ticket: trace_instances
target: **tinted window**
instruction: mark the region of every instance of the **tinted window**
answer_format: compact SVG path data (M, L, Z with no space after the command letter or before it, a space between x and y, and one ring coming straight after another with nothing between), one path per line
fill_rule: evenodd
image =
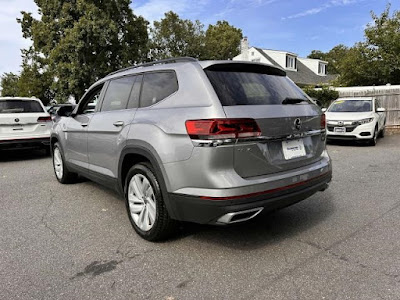
M128 103L129 97L135 78L134 76L123 77L118 79L112 80L110 82L106 92L104 98L101 111L108 111L124 109L126 108Z
M143 76L144 75L139 75L137 76L131 92L128 104L128 108L137 108L139 105L139 100L141 87Z
M86 96L84 100L83 99L84 104L83 106L79 108L79 112L78 113L84 114L93 113L96 109L97 106L99 102L99 100L103 86L103 84L97 86Z
M370 100L338 100L333 103L332 104L328 110L330 112L368 112L372 110L372 101Z
M176 76L174 72L160 72L158 73L149 73L144 75L142 90L140 101L140 106L143 107L150 106L164 99L178 90L178 85Z
M33 113L44 112L43 108L42 107L38 101L30 100L1 100L0 103L0 113Z
M305 101L311 103L306 95L294 83L284 76L263 74L263 73L242 72L232 71L214 71L206 70L206 73L216 92L220 100L222 105L226 106L241 105L255 105L278 104L282 104L283 100L288 99L296 99Z

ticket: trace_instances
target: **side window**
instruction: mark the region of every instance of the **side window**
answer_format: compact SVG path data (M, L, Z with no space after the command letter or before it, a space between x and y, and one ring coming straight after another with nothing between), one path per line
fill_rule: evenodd
M79 109L78 114L87 114L92 113L95 111L98 104L102 89L104 85L105 84L101 84L101 85L95 87L86 97L83 101L83 105Z
M178 90L178 84L175 72L171 71L172 72L167 72L149 73L144 75L143 82L142 90L140 100L140 107L145 107L153 105L158 102L164 99Z
M104 98L102 106L101 111L110 111L117 110L126 109L132 87L135 80L135 76L127 76L117 79L111 80L109 84L106 92Z
M138 108L139 104L139 100L141 87L142 83L143 75L139 75L137 76L130 95L128 104L128 108Z

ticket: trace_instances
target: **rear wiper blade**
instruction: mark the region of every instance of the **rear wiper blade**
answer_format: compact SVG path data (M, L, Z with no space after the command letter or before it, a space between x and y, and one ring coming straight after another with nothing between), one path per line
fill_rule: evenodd
M282 104L297 104L303 102L307 102L307 100L300 98L288 98L290 97L286 98L282 101Z

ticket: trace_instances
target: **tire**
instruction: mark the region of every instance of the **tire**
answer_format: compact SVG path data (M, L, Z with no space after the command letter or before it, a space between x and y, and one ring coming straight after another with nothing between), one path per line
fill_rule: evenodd
M65 164L65 161L63 153L59 144L55 143L53 146L52 150L53 168L56 178L60 183L65 184L72 183L76 182L78 176L76 173L70 172Z
M377 143L378 133L379 135L378 130L377 126L376 126L374 131L374 135L373 135L372 139L369 140L369 145L372 146L376 146Z
M51 154L51 150L50 145L48 146L44 146L43 150L45 151L45 156L50 156Z
M384 138L385 134L385 130L386 126L384 125L382 130L380 131L379 136L380 138Z
M149 241L158 241L166 239L174 233L177 226L177 221L171 219L165 205L159 183L151 164L143 162L135 165L128 172L125 182L125 196L126 206L130 222L137 233L143 238Z

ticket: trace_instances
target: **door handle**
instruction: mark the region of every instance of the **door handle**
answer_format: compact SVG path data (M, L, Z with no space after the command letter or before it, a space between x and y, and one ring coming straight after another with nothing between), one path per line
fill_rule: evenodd
M88 125L88 123L81 123L82 128L83 127L87 127Z
M122 121L117 121L113 123L114 126L119 127L123 126L124 124L124 122Z

